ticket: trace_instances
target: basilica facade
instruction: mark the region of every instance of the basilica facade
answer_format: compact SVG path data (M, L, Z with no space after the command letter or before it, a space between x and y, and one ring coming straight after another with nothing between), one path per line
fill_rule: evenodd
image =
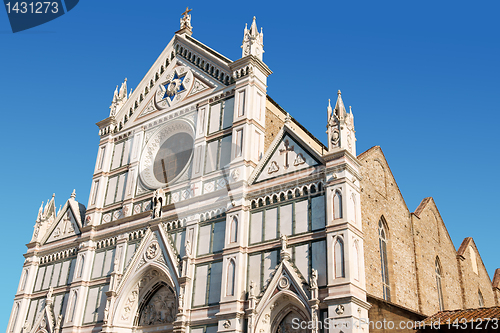
M385 318L419 320L443 310L498 306L500 299L500 270L491 282L473 240L468 237L456 251L432 198L426 198L413 213L407 208L380 147L375 147L357 156L353 113L345 108L341 93L326 109L327 146L312 135L266 93L268 76L273 73L263 61L264 45L255 18L249 28L245 27L241 58L234 62L192 37L191 16L186 9L179 29L135 90L128 92L126 79L114 94L108 118L98 122L100 141L87 207L77 201L75 192L58 211L53 198L39 209L7 329L7 333L176 332L210 333L221 332L376 332L366 321Z

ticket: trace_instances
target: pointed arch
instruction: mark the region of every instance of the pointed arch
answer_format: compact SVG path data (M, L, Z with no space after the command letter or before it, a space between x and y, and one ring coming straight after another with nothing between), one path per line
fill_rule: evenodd
M483 296L479 288L478 290L478 297L479 307L484 307L485 305Z
M236 266L235 262L233 258L230 258L228 264L227 269L226 290L226 296L234 296L235 288L235 280Z
M20 290L20 291L24 291L26 287L28 275L28 269L25 269L23 272L23 276L21 281Z
M20 305L18 301L16 304L15 302L15 307L12 318L10 330L8 331L13 332L14 332L15 326L16 328L16 323L19 315Z
M83 273L84 266L85 262L85 254L82 254L80 257L80 261L78 271L77 277L82 277Z
M387 229L385 220L383 216L379 220L379 226L378 224L379 232L379 246L381 265L381 270L383 289L383 298L389 302L391 298L390 284L389 275L388 248L388 244Z
M469 246L470 254L472 269L474 272L474 273L478 274L478 269L476 253L473 247L471 246Z
M78 297L78 291L76 290L74 290L72 296L70 304L70 306L68 314L69 314L67 322L73 322L74 320L76 309L77 308L76 305Z
M344 247L344 243L342 237L338 236L337 236L335 240L334 249L334 266L335 278L344 278L345 276L345 264Z
M162 323L172 323L175 321L177 310L176 294L172 287L163 281L160 281L151 287L139 304L134 319L134 326L147 326Z
M238 232L238 218L237 216L233 216L231 220L230 231L230 243L233 243L237 242Z
M360 272L359 253L359 241L355 239L353 246L352 262L353 270L353 277L356 281L360 281Z
M439 258L440 257L436 257L435 264L436 285L438 296L439 311L443 311L444 309L444 300L442 288L442 271L441 264Z
M333 213L334 219L339 219L343 217L343 213L342 212L343 208L342 201L342 195L340 191L341 190L336 190L333 199L333 205L334 215Z
M350 217L356 226L358 224L357 207L357 202L355 193L352 193L351 196L351 217Z

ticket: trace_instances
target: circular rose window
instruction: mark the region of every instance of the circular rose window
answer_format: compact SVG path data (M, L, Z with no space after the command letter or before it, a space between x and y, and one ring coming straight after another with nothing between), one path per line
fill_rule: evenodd
M167 184L171 184L181 177L187 170L193 154L194 142L193 128L186 122L181 120L177 120L163 127L152 136L148 141L142 153L140 165L141 179L149 188L158 188L163 187Z

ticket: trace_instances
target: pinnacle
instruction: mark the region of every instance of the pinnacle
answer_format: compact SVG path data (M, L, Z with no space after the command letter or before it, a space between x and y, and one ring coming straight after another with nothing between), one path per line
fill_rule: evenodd
M74 189L71 195L71 198L74 199L75 199L76 195L76 190Z

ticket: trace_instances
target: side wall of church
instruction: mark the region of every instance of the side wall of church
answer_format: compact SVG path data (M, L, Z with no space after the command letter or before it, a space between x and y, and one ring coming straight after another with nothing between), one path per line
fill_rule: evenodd
M416 263L418 271L417 275L419 283L419 294L421 305L421 312L427 315L430 315L440 311L436 268L437 260L440 267L441 286L444 309L459 309L463 306L462 301L460 280L458 263L456 257L456 250L440 218L435 205L431 198L426 198L422 204L427 204L418 217L414 213L412 216L415 239Z
M415 212L410 214L380 147L375 147L358 156L361 167L363 182L361 193L363 228L365 239L366 286L368 295L384 300L381 257L379 241L379 221L382 220L387 231L387 251L390 292L390 302L426 315L432 315L440 310L438 286L437 262L439 266L443 305L444 310L450 310L483 306L490 307L500 303L498 297L474 243L471 238L466 239L457 253L446 227L432 198L425 198ZM483 300L480 306L479 291ZM371 316L377 312L370 309Z
M411 333L415 331L411 328L413 323L420 321L425 317L407 309L396 306L385 301L368 295L367 300L372 306L369 311L369 333L392 333L396 332L401 333ZM391 329L389 322L394 323L394 328ZM386 323L384 327L384 322Z
M481 292L484 302L485 307L495 306L495 296L490 279L475 245L472 239L460 259L459 259L463 282L463 290L464 294L465 308L476 308L480 306L479 301L479 292ZM468 240L466 239L464 243Z
M363 178L363 182L361 194L363 229L365 236L366 289L368 294L383 298L383 293L379 239L379 220L383 217L387 225L388 233L388 260L391 301L416 311L418 311L418 304L417 285L414 258L414 251L411 226L410 214L382 153L381 149L377 148L369 154L360 155L361 170Z

